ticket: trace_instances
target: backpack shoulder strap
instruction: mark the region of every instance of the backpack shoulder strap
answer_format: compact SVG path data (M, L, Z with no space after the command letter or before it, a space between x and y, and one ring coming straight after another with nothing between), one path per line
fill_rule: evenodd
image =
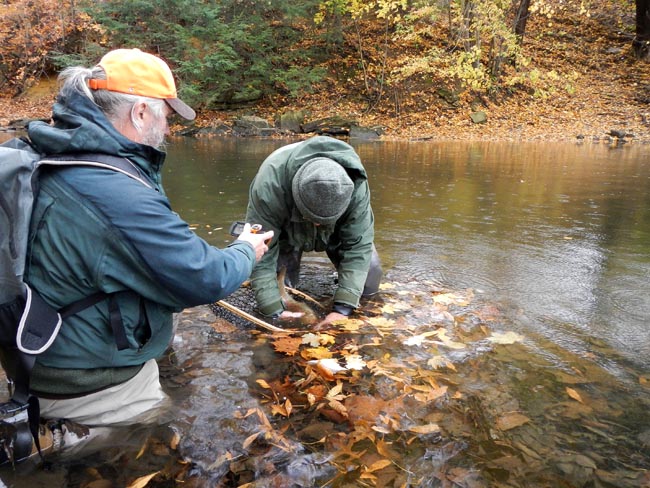
M129 158L99 153L70 153L66 154L49 155L44 157L39 161L38 165L61 166L66 166L79 165L100 167L122 173L138 181L148 188L152 188L152 186L146 179L136 165L129 160Z

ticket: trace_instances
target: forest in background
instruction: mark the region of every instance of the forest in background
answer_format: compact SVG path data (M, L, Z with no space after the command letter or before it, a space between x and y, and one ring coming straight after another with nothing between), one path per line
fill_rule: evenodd
M381 126L385 134L411 137L480 135L500 138L543 135L550 138L601 137L613 132L619 137L646 138L650 80L645 41L640 42L638 9L648 8L643 0L480 0L307 0L303 2L248 0L201 1L193 0L163 0L87 2L83 0L4 1L0 23L0 89L5 110L0 110L0 123L17 114L46 116L55 90L52 81L59 70L70 65L94 65L104 52L117 47L137 47L160 55L170 63L178 79L180 95L199 111L198 125L213 125L237 112L272 118L287 110L304 110L313 118L340 115L354 118L366 126ZM475 124L470 115L479 111L487 115L487 123ZM40 86L45 98L29 97Z

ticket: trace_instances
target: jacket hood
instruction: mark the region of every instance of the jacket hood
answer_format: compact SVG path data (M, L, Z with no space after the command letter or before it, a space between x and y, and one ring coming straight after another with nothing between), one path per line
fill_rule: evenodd
M30 123L28 127L29 138L40 153L49 155L84 152L99 153L121 156L128 158L140 167L143 171L151 176L155 173L159 172L165 158L165 153L150 146L139 144L125 137L117 131L98 106L82 94L76 92L65 95L59 95L53 107L53 126L39 121Z
M287 160L287 171L293 176L303 164L312 159L321 157L331 159L337 162L346 169L353 180L360 179L367 180L367 173L361 162L359 157L352 147L346 143L335 138L324 136L316 136L305 141L287 146L282 149L292 151Z

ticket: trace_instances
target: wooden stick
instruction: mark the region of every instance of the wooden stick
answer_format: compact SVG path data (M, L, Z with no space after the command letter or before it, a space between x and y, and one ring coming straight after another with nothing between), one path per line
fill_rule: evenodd
M311 296L303 292L293 288L286 286L284 288L293 294L301 297L306 300L311 302L318 306L321 310L325 310L325 307Z
M216 304L237 315L267 330L275 332L284 332L282 333L292 332L272 325L232 305L222 300L216 302Z

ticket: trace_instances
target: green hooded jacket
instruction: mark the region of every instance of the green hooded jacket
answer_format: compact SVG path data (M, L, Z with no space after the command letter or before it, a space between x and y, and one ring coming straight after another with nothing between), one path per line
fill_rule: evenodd
M370 266L374 236L374 218L370 203L370 194L367 175L358 155L350 145L332 137L318 136L301 142L282 147L267 157L260 167L250 187L246 220L252 224L261 224L265 230L274 230L274 237L269 246L269 250L254 268L251 279L259 310L264 315L271 316L282 312L284 308L277 281L277 263L280 249L293 249L308 252L325 252L337 262L338 286L333 301L357 308ZM303 164L316 157L324 157L334 160L344 168L354 183L354 189L349 206L335 224L316 226L302 217L295 204L291 191L293 177Z

